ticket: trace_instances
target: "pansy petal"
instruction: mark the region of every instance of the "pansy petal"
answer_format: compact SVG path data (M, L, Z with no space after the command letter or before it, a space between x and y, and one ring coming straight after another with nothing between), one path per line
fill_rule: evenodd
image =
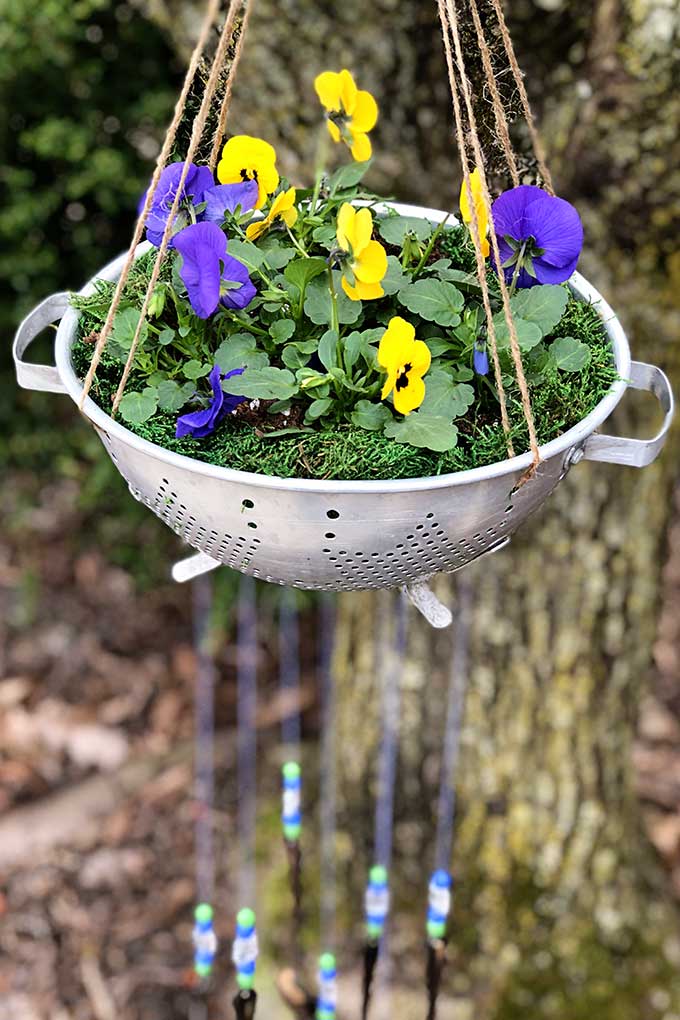
M409 355L409 362L412 367L413 373L421 376L425 374L430 367L431 361L431 353L426 343L419 340L415 340L412 345Z
M398 369L394 368L389 371L381 393L381 399L383 400L387 397L394 387L396 383L398 373Z
M533 265L538 283L545 284L559 284L567 281L576 269L578 262L578 256L571 262L559 267L551 265L542 257L534 260Z
M320 73L315 79L314 87L321 103L327 110L332 111L339 110L342 87L341 77L338 73L330 71Z
M368 300L377 299L383 297L385 292L379 282L371 283L367 283L356 280L356 291L359 300Z
M226 255L227 239L222 230L213 223L206 222L191 225L178 233L174 239L175 247L182 256L180 275L187 289L192 307L198 316L205 319L213 313L219 301L220 287L220 261Z
M207 408L183 415L178 418L176 425L176 437L181 438L189 434L196 438L201 438L213 430L220 416L224 401L224 394L221 384L221 373L220 366L215 364L208 377L213 393L211 403Z
M341 141L341 133L338 125L329 119L326 122L327 129L333 141L337 143Z
M370 140L366 134L361 133L357 133L350 127L352 135L353 141L351 148L351 152L354 159L358 162L365 162L371 158L372 152L372 146Z
M218 185L206 190L204 196L206 207L201 218L221 225L224 221L226 212L234 213L239 206L243 212L253 209L258 197L258 186L256 181L249 181Z
M352 268L357 279L365 283L376 283L383 279L387 272L387 256L384 248L378 241L370 240L361 252L359 259L353 263Z
M264 218L251 222L246 228L246 237L250 240L255 241L266 232L271 224L269 217L264 217Z
M378 106L376 101L370 92L360 89L357 93L355 106L352 115L352 126L353 130L362 133L369 132L376 124L378 117Z
M225 255L222 279L234 283L239 283L240 287L228 290L222 297L222 303L227 307L238 309L246 308L257 292L251 280L246 266L238 260L229 255Z
M400 414L407 415L417 408L422 404L425 397L426 387L424 381L419 377L409 373L407 384L400 389L395 385L393 396L394 407Z
M355 257L363 257L363 253L371 240L373 229L373 220L371 212L366 206L357 210L354 219L353 236L349 236Z
M357 87L351 74L347 69L343 69L339 74L340 84L340 99L345 111L351 116L353 115L357 99Z
M388 326L379 343L378 352L378 363L389 371L396 370L408 360L408 355L415 336L415 328L400 316L394 316L390 321Z
M291 228L296 222L298 218L298 212L297 208L290 208L292 209L287 209L282 212L281 217L286 225Z
M272 194L279 185L280 178L275 166L273 163L263 163L258 166L258 175L259 197L257 202L255 208L261 208L264 204L268 195Z
M341 280L341 284L344 291L351 300L358 301L363 300L359 291L358 286L350 284L344 275Z
M556 267L568 265L579 257L583 244L583 228L579 214L572 204L558 197L542 193L542 197L528 204L525 211L525 224L535 238L537 247L545 249L545 253L539 257L542 261Z
M339 244L345 251L349 250L354 238L354 222L356 214L356 210L348 203L344 203L339 210L337 221L337 239Z

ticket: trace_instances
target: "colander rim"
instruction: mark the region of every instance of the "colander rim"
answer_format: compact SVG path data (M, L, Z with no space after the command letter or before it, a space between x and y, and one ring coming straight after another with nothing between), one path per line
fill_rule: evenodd
M394 480L328 480L278 477L222 467L178 454L143 439L109 416L88 396L81 410L95 428L104 432L109 438L174 467L220 480L268 489L335 494L409 492L472 484L505 475L525 473L533 461L529 452L484 466L446 474ZM630 375L631 355L626 333L612 308L595 287L579 273L574 273L568 282L574 294L596 306L610 339L619 378L590 414L564 433L540 447L541 460L546 461L580 445L608 418L625 393ZM55 343L56 366L61 380L76 405L81 405L83 387L71 363L71 348L76 335L79 312L70 307L64 315L58 327ZM457 222L456 217L443 211L400 203L381 203L377 209L391 208L400 214L440 222L447 217L453 225ZM123 254L105 266L79 291L80 295L92 294L96 280L116 280L127 257ZM150 242L144 242L138 246L136 258L150 249Z

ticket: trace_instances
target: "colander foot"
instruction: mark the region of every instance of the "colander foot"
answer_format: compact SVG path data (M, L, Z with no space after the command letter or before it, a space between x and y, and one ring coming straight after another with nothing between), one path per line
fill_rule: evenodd
M221 562L212 558L203 552L199 552L177 562L173 567L171 573L174 581L180 583L187 582L195 578L211 571L221 566Z
M404 587L408 597L433 628L442 629L448 627L452 622L452 613L434 594L426 583L422 582Z

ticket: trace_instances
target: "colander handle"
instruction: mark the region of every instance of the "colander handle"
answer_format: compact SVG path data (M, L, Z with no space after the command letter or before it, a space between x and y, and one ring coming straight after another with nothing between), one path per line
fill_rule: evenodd
M651 392L658 400L664 413L664 420L660 430L654 437L648 440L610 436L596 433L588 437L584 445L582 459L625 465L641 468L651 464L656 458L664 446L674 413L674 399L669 380L663 371L654 365L638 362L631 362L630 384L633 388Z
M13 356L17 381L20 387L28 390L59 393L68 392L61 381L56 367L52 366L34 364L23 361L23 355L34 339L48 326L60 320L69 306L69 293L57 293L47 298L31 311L18 328L13 343Z

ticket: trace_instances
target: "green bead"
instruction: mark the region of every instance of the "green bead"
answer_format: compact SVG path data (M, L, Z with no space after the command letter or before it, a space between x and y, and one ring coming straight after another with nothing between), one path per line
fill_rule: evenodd
M332 953L328 952L321 955L319 959L319 966L320 970L334 970L336 967L336 958Z
M427 933L429 937L439 939L443 938L446 932L446 927L445 923L441 922L427 921Z
M195 920L200 923L206 923L212 920L214 915L213 913L213 909L208 903L199 903L195 909Z
M366 929L368 937L372 939L377 939L381 937L383 933L383 926L372 922L366 924Z
M370 869L369 876L370 881L379 884L387 883L388 877L388 873L386 868L379 865L375 865Z
M245 990L252 990L254 983L254 974L242 974L238 973L237 976L237 982L240 989Z
M295 842L299 840L301 833L301 824L284 824L283 829L285 839L290 842Z
M242 908L237 915L237 924L244 928L250 928L254 926L256 921L256 917L254 911L249 908Z
M335 1013L329 1010L321 1009L317 1009L315 1015L317 1020L335 1020Z
M202 963L197 963L195 966L195 973L200 977L206 977L210 975L212 971L212 968L210 964Z
M301 773L301 769L299 764L295 762L288 762L284 764L282 769L283 775L286 779L296 779L300 777Z

